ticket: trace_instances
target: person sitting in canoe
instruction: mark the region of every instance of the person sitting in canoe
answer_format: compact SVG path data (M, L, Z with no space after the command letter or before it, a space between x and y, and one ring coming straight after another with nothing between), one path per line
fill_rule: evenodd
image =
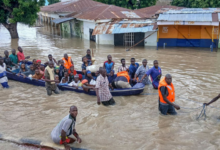
M130 77L127 71L120 71L122 72L118 72L117 75L117 76L112 83L113 88L119 89L130 88L131 88L130 81Z
M116 62L112 61L112 57L113 56L109 55L107 57L108 60L104 62L103 66L104 70L105 68L107 72L107 76L110 74L111 70L115 69L114 68L115 63Z
M58 66L58 64L55 58L53 58L52 54L49 54L48 57L48 61L44 64L47 66L50 60L51 61L54 63L54 67Z
M42 79L43 75L44 74L41 74L39 69L37 69L36 68L35 73L32 77L32 79L38 80Z
M23 50L19 45L18 50L17 56L18 58L19 63L20 62L25 61L25 59L29 59L30 57L31 56L26 56L25 58L23 51Z
M81 68L82 68L83 75L86 75L86 68L87 66L91 66L92 64L92 62L88 60L86 56L85 55L82 59L83 64L82 64Z
M150 69L149 68L147 64L147 59L144 59L142 62L142 66L139 66L139 67L136 72L135 74L134 81L136 81L137 80L137 76L138 78L138 82L140 82L144 84L145 85L151 84L150 83L150 82L147 76L145 76L146 72Z
M126 67L126 62L124 58L121 59L121 64L123 65L119 66L118 71L119 72L125 71L129 71L129 67L127 65Z
M20 67L18 75L23 75L24 79L26 76L27 75L22 74L28 71L28 69L26 65L24 64L26 63L22 63L20 66Z
M4 60L5 65L6 63L7 68L9 68L11 70L16 69L11 67L15 66L17 69L18 65L12 62L10 56L9 58L9 53L6 49L4 52L5 55Z
M117 75L114 74L114 70L111 70L110 75L108 77L109 84L112 85L112 84L117 76Z
M76 141L79 143L83 142L82 141L75 129L76 118L78 113L78 110L76 106L71 106L69 112L69 114L60 121L57 125L52 131L51 133L51 137L54 143L64 145L65 149L66 150L70 150L70 146L68 144L74 143ZM71 135L73 135L77 138L75 139L69 137Z
M60 84L61 85L68 85L69 81L69 79L68 72L65 72L64 75L65 76L61 79Z
M131 63L129 69L129 77L130 75L131 79L134 79L135 74L137 69L138 69L139 65L140 64L135 62L135 58L131 58Z
M154 60L154 67L153 67L146 72L146 73L142 78L140 82L142 82L143 79L150 75L151 77L152 84L154 88L154 89L158 89L160 79L162 75L162 73L161 69L158 65L158 61L156 60Z
M79 75L78 74L74 76L74 80L70 83L67 85L70 86L75 87L77 90L80 85Z
M64 66L67 70L71 68L70 67L74 65L74 64L70 56L67 55L69 54L64 54L64 57L62 59L64 63Z
M33 65L30 65L28 71L25 72L21 71L25 69L20 69L19 74L20 72L20 76L21 74L24 78L30 76L31 78L33 74L34 76L35 72L34 67ZM25 65L23 62L22 65Z

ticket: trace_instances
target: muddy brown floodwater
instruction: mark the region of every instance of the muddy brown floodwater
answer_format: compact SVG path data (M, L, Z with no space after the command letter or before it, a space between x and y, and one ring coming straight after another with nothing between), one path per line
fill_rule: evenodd
M16 137L25 137L50 142L50 132L64 116L68 114L69 106L74 105L78 106L78 112L76 128L83 140L83 144L74 144L77 147L94 150L134 150L138 149L143 150L193 150L198 150L205 149L214 150L220 149L220 100L213 104L217 109L208 107L207 112L207 119L198 121L196 119L202 109L184 109L187 108L195 108L201 106L203 102L207 102L220 93L220 53L210 52L209 49L189 48L170 48L155 50L155 47L141 48L136 48L131 51L126 52L124 47L101 46L89 41L78 38L60 38L51 34L52 30L48 27L38 28L30 28L26 25L18 24L20 40L11 40L8 32L1 25L0 32L0 55L3 55L4 50L8 50L15 48L19 45L23 47L25 55L30 55L32 58L41 59L43 62L47 60L47 55L51 54L57 59L61 59L64 53L68 53L73 59L77 70L81 70L81 59L85 54L87 48L93 48L94 50L97 65L101 65L105 61L108 54L112 55L113 59L116 63L116 69L120 64L120 59L125 58L128 66L131 57L135 57L139 64L145 57L148 61L148 65L152 68L153 60L157 59L164 75L168 73L172 74L176 93L176 103L183 107L176 116L161 116L158 111L158 95L150 95L128 96L114 97L117 105L110 107L98 106L96 103L96 97L73 92L65 91L58 95L47 96L44 87L38 87L13 81L9 81L10 89L4 89L0 88L0 133ZM2 141L0 144L1 149L17 149L12 145ZM157 93L151 85L146 87L144 93ZM191 101L182 98L192 99ZM19 147L19 149L27 149L25 148Z

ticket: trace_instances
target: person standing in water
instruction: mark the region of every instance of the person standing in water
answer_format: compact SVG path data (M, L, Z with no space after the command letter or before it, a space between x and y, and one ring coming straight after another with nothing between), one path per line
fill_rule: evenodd
M150 75L151 77L152 84L154 88L154 89L158 89L160 79L162 75L162 73L161 69L158 65L158 61L156 60L154 60L154 67L153 67L147 71L145 75L143 76L141 80L142 80L146 77Z
M49 62L49 64L45 69L45 75L44 73L45 79L45 85L47 92L48 96L52 95L52 90L55 94L59 94L59 90L56 84L54 83L59 83L59 81L55 80L55 77L54 66L53 62Z
M106 69L102 68L100 70L100 75L97 77L96 82L96 86L95 86L97 98L97 104L100 105L101 103L105 106L114 105L115 103L115 102L110 92L109 87L109 81L108 81Z
M177 114L175 110L175 109L179 110L181 108L178 105L174 104L175 100L175 91L174 86L172 82L172 76L169 74L167 74L159 83L158 91L159 95L159 111L164 115L170 114L171 115L175 115Z
M71 106L69 112L69 114L61 120L57 126L53 129L51 133L51 137L54 143L64 145L65 149L66 150L70 150L70 146L68 144L74 143L76 141L80 143L82 142L82 141L75 129L76 118L78 113L78 110L76 106ZM77 138L75 139L69 137L71 135L73 135Z
M113 56L109 55L107 57L108 60L104 62L103 66L104 70L105 68L107 72L107 75L109 75L112 69L113 71L114 69L115 62L113 60L112 62L112 57Z
M8 83L8 79L6 75L6 70L7 68L5 63L4 62L3 58L0 56L0 82L3 88L9 88Z

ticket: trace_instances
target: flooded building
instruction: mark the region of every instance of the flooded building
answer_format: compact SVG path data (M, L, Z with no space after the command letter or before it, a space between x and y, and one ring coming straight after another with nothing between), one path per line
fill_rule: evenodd
M97 2L90 0L80 0L78 1L74 1L62 2L47 6L41 8L41 12L39 14L40 18L41 18L48 23L54 25L60 25L60 28L63 32L72 36L77 36L89 40L96 42L98 44L102 44L120 46L133 45L143 39L147 36L151 35L142 42L138 46L157 46L157 36L155 23L155 19L149 20L149 15L138 11L133 11L125 8L119 7L112 5L108 5Z
M182 8L184 9L176 10L169 10L162 12L159 16L157 20L158 30L158 46L182 47L207 47L216 48L218 47L219 35L219 15L218 13L219 9L213 8L204 9L200 8Z

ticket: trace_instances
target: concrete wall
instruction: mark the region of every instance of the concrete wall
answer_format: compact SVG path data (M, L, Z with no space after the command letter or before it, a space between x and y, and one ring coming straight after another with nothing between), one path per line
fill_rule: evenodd
M84 39L90 40L90 36L89 29L94 29L95 27L95 22L91 22L83 21L83 35Z
M83 21L76 20L72 20L71 22L72 34L73 36L82 37L83 37Z
M96 42L97 44L108 45L114 45L114 34L102 34L100 35L96 35Z
M152 31L150 32L145 33L145 37L146 37L151 34L152 34L152 35L145 39L145 46L157 46L157 32L153 33Z

